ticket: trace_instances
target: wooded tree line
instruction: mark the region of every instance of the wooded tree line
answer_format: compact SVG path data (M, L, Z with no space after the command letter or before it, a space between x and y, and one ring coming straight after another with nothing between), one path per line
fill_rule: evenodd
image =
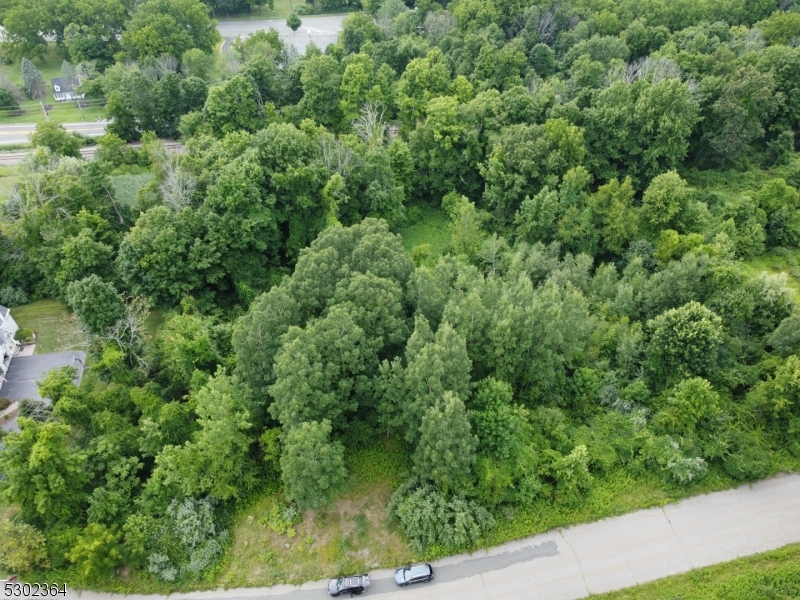
M20 506L19 519L6 524L0 559L13 570L60 569L85 583L100 581L121 563L169 582L195 579L219 559L228 542L226 527L240 502L280 484L291 511L323 505L343 488L348 450L389 437L401 441L409 471L388 507L417 549L455 550L477 545L506 509L543 501L578 507L597 480L619 472L659 475L667 487L694 485L709 474L751 480L797 463L800 389L800 319L786 275L760 273L745 262L769 252L793 256L800 244L800 163L795 152L800 113L800 12L776 1L601 1L535 2L456 0L448 5L419 0L414 11L398 0L383 0L347 17L339 44L297 55L271 30L238 41L219 62L208 54L212 38L171 37L152 24L119 39L125 58L85 85L87 92L107 95L111 124L96 161L81 161L66 131L43 125L39 143L4 208L2 281L32 297L61 298L76 312L89 339L98 386L73 388L69 373L53 372L41 387L53 408L29 406L18 433L3 438L1 497ZM407 253L397 232L429 205L447 212L450 238L447 255L431 258L423 245ZM132 199L122 200L110 177L135 165L148 167L153 177ZM152 341L144 333L149 307L168 315ZM169 154L155 136L182 135L186 154ZM147 0L132 20L173 9ZM728 177L748 180L748 192L716 185ZM206 15L199 3L183 0L187 15ZM129 139L143 139L140 151L123 145Z

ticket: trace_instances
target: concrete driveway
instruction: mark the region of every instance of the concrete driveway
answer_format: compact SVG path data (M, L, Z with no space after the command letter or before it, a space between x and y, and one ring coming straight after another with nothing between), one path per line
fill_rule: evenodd
M15 403L23 399L43 400L49 404L49 399L44 399L39 395L36 383L42 380L49 371L70 365L76 369L77 375L73 382L78 385L82 377L86 357L86 353L81 351L73 352L48 353L37 355L12 357L6 376L6 380L0 389L0 397L5 397ZM17 413L13 410L9 418L0 423L0 429L12 431L18 431L16 420Z
M342 28L342 24L347 15L314 16L301 16L302 26L295 32L287 27L285 19L241 20L229 20L219 21L217 29L225 40L223 49L236 37L240 35L245 37L259 30L276 29L283 41L294 46L303 55L308 44L313 41L323 51L329 44L336 43L338 39L338 34Z

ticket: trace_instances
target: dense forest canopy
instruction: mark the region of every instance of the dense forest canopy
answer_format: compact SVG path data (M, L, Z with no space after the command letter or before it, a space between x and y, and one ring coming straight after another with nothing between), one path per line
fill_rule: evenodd
M711 474L743 482L796 466L800 456L800 315L787 274L766 273L752 265L762 255L796 257L800 243L800 9L789 0L456 0L452 2L371 0L346 18L338 44L299 55L271 29L236 41L221 56L211 54L218 40L207 6L196 0L149 0L135 5L93 0L74 12L51 0L2 6L10 56L34 56L51 36L72 62L95 61L81 85L89 96L106 97L110 124L95 161L81 161L73 138L55 124L40 126L34 152L4 206L1 297L60 298L74 310L91 342L92 386L73 387L69 373L53 372L40 387L52 402L19 419L21 431L2 438L0 498L19 507L18 518L3 525L0 560L12 570L55 569L86 585L102 583L119 564L166 582L195 581L225 553L230 517L247 499L280 486L290 515L325 504L343 489L348 449L389 438L402 445L408 469L388 508L419 553L477 546L508 510L542 502L578 507L594 484L615 472L658 475L666 486L693 486ZM433 210L447 213L447 252L438 257L427 244L405 251L399 232ZM153 176L132 200L119 197L110 177L145 166ZM152 340L144 324L153 308L167 316ZM173 155L156 138L180 136L187 152ZM123 143L142 139L138 151Z

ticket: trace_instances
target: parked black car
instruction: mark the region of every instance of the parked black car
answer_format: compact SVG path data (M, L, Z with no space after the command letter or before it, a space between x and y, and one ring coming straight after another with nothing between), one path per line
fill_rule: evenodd
M366 591L370 583L370 578L368 574L356 575L331 579L329 583L328 590L331 596L338 596L343 593L350 593L358 595Z
M410 566L396 570L395 575L395 580L398 585L404 587L411 584L428 582L433 579L433 570L430 564L424 564L420 565Z

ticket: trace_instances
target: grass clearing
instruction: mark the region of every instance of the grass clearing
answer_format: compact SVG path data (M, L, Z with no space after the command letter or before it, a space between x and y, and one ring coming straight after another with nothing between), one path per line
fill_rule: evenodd
M20 179L18 166L8 166L2 165L0 168L0 202L5 202L7 199L13 187Z
M746 272L755 275L765 271L772 274L787 273L787 285L795 291L795 298L800 300L800 250L777 249L750 260L742 263Z
M77 318L73 313L69 312L66 306L57 300L41 300L21 306L12 308L10 313L20 327L32 329L36 334L36 345L35 354L39 354L77 349L86 349L87 341L80 331Z
M44 60L37 58L30 59L31 61L41 73L46 86L46 90L49 95L50 87L50 79L61 76L61 67L64 59L59 52L54 43L50 43L44 56ZM21 67L21 61L15 60L12 64L6 65L0 65L0 72L8 78L8 80L17 85L22 85L23 81Z
M305 511L301 522L287 534L278 534L266 525L267 516L276 504L284 506L284 499L276 492L267 493L240 511L233 529L233 544L217 583L226 587L273 585L280 582L300 583L347 572L356 572L406 563L413 559L413 553L399 530L389 517L386 508L399 474L407 468L408 458L398 443L387 439L383 444L348 452L346 458L350 476L346 492L325 508Z
M451 234L450 222L447 214L444 210L424 204L408 206L408 211L411 224L401 228L397 232L402 238L405 249L409 252L417 246L429 245L429 251L422 264L434 264L438 258L446 252L450 242Z
M49 115L45 116L39 101L25 101L19 104L22 114L14 114L9 111L0 111L0 124L31 123L37 123L49 120L61 123L92 122L104 118L104 101L98 100L90 100L91 106L82 109L78 107L76 103L55 103L50 96L42 101Z
M597 600L739 600L800 598L800 544L793 544L781 549L681 574L631 588L590 597Z
M117 199L122 203L130 207L136 207L136 199L137 192L148 183L152 180L153 176L149 171L142 173L122 174L111 176L111 182Z

